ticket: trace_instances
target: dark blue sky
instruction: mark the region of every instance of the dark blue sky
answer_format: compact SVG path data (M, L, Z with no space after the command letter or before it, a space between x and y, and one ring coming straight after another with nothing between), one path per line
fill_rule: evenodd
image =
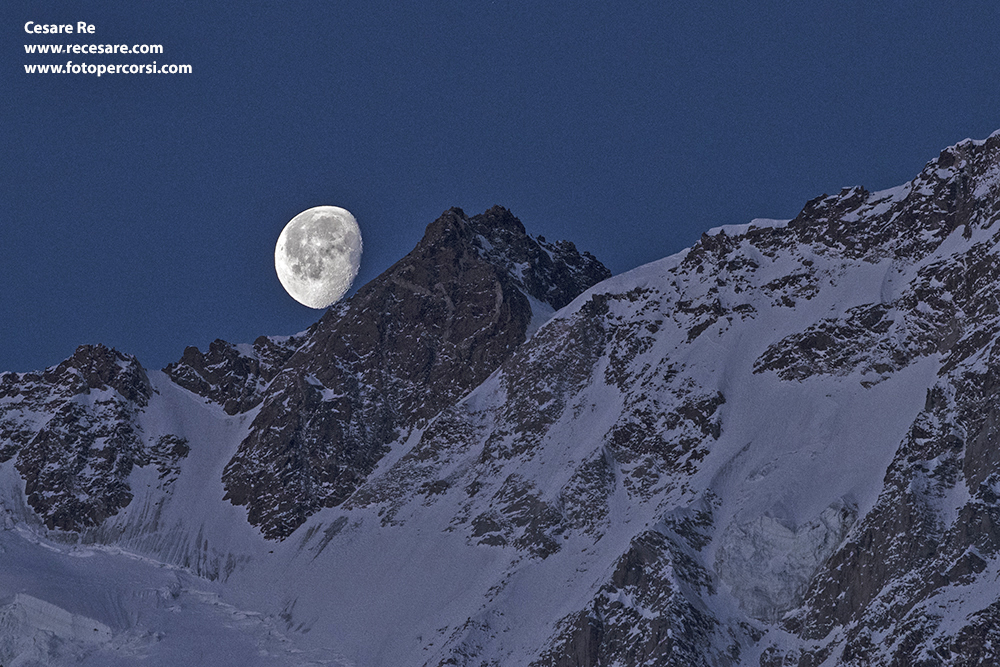
M452 205L477 214L495 203L507 206L536 234L573 240L618 273L683 249L710 227L764 217L793 217L808 199L856 183L876 190L908 181L945 146L1000 129L1000 5L995 2L740 2L706 3L509 2L246 0L242 3L165 0L149 3L96 0L88 2L5 0L0 16L4 39L0 103L0 370L35 370L57 363L82 343L104 343L135 354L150 369L178 359L186 345L204 347L217 336L234 342L302 330L321 316L286 296L273 271L273 246L283 225L299 211L322 203L349 208L359 221L366 245L357 288L409 251L430 222ZM190 63L191 75L27 75L24 64L66 63ZM26 56L24 43L163 44L158 56ZM95 24L94 36L28 36L24 22Z

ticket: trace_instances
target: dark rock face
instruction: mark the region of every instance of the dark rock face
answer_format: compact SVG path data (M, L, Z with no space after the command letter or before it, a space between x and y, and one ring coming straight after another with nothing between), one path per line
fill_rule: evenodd
M558 310L566 305L587 288L610 277L610 272L590 253L580 253L571 241L551 243L542 238L532 238L527 235L523 226L507 209L498 206L468 220L469 226L474 235L472 241L484 259L498 267L514 278L524 293Z
M616 563L609 579L596 594L591 607L571 615L561 622L564 629L554 640L553 645L532 667L596 667L613 664L636 665L656 664L711 665L738 665L740 659L739 638L725 636L725 628L700 603L702 596L715 594L712 576L695 558L708 539L704 531L713 524L710 505L696 511L682 511L636 537ZM708 649L713 644L726 647L722 651Z
M28 504L49 528L71 531L97 525L129 504L133 496L127 480L134 467L156 464L162 477L177 477L177 461L188 454L186 442L177 437L148 442L138 423L138 416L153 394L145 371L135 358L98 345L79 347L72 357L40 374L5 374L0 377L0 441L4 442L2 461L16 456L16 468L24 480Z
M244 353L226 341L217 340L210 344L208 353L204 354L194 347L188 347L179 361L167 366L163 371L178 385L222 405L227 414L233 415L246 412L260 403L265 388L293 353L300 340L294 337L276 338L261 336L254 343L252 349Z
M394 440L441 412L493 372L524 341L533 314L527 295L557 308L610 273L590 255L580 255L571 244L543 244L527 236L521 223L508 210L497 207L469 219L460 209L451 209L427 227L424 238L410 254L328 313L308 331L260 395L254 394L254 368L220 344L210 352L207 364L195 353L186 354L185 382L238 411L257 402L262 403L249 435L223 473L228 497L235 505L247 505L249 520L271 538L283 539L317 509L342 504L370 473ZM234 381L211 382L223 373Z

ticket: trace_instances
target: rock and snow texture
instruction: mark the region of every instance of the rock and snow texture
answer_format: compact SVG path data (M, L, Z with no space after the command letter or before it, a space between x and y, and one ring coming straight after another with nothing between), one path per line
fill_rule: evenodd
M247 436L223 473L228 500L248 508L250 521L270 538L285 538L320 508L340 505L352 495L390 449L488 377L527 337L533 314L530 299L556 309L610 273L594 257L578 253L572 244L545 245L528 236L520 222L508 210L498 207L470 219L459 209L451 209L430 225L416 249L350 298L332 309L295 343L296 349L281 365L261 364L261 369L277 369L259 394L259 408ZM259 340L254 349L269 349Z
M72 357L40 374L3 374L0 382L0 462L16 459L16 469L24 480L24 492L34 513L50 529L76 530L100 524L130 503L134 496L127 480L136 468L155 467L165 487L177 477L179 461L187 455L188 447L184 438L141 426L140 416L154 394L146 372L135 358L99 345L80 347Z
M568 245L530 238L511 213L499 208L471 218L454 208L435 222L413 252L301 335L240 346L218 342L205 354L192 349L161 374L117 355L119 374L61 371L0 377L0 497L7 509L5 543L65 554L77 548L140 564L155 591L158 576L187 577L178 589L251 620L235 629L223 613L204 630L279 660L301 650L301 663L373 666L516 665L829 665L983 664L1000 660L1000 412L1000 350L1000 135L947 148L910 183L879 193L853 187L809 202L796 219L714 229L685 252L613 278L591 257ZM22 594L111 629L100 649L157 660L183 646L162 595L118 606L136 610L115 621L24 576L3 583L2 595ZM31 621L8 600L6 646L25 646L57 630ZM57 484L50 489L31 479L72 480L78 512ZM93 649L71 636L72 654Z

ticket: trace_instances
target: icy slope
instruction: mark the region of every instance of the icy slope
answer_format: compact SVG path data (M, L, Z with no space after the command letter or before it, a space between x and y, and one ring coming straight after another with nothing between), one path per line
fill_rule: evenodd
M300 649L285 633L283 622L252 611L244 611L222 601L222 588L185 571L111 549L80 546L61 546L41 541L22 529L0 531L0 591L0 663L7 665L89 665L104 667L142 664L151 666L206 665L241 667L248 665L347 665L332 650L314 651Z

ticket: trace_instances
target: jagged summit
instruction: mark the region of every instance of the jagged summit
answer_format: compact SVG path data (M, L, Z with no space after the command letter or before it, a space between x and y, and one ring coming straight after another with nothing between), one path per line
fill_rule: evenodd
M553 246L555 253L527 235L522 224L507 210L497 206L481 215L468 218L460 209L451 208L430 225L413 251L326 314L300 338L278 341L258 339L250 356L223 342L213 344L207 357L189 348L181 362L165 369L181 385L223 404L231 415L261 405L249 433L223 474L228 498L238 505L247 505L251 522L271 537L286 537L311 514L325 506L338 505L351 495L387 451L388 445L428 420L484 380L526 339L533 316L546 315L610 273L592 255L581 255L571 246Z
M533 238L526 235L522 223L503 207L495 206L483 214L467 219L468 225L476 236L473 241L484 258L496 265L501 266L511 275L516 277L522 290L528 295L556 310L562 308L586 288L610 277L611 273L588 252L579 253L572 241L548 242L542 237Z
M80 346L71 357L39 374L5 373L0 379L0 463L14 458L16 470L24 481L24 498L39 520L50 529L75 530L99 525L129 504L133 497L128 480L135 467L154 466L165 476L176 473L176 461L187 453L182 439L162 434L146 434L138 423L138 414L149 405L154 393L146 372L135 357L98 344Z
M689 250L612 278L594 258L571 245L530 237L512 213L498 206L472 218L452 208L431 224L414 250L298 336L186 350L180 362L144 376L116 352L90 349L53 376L9 374L0 377L0 451L15 464L0 468L0 494L9 524L47 544L31 552L63 572L74 553L53 538L119 549L211 579L236 620L278 659L364 666L527 665L534 667L665 664L778 667L1000 663L1000 446L1000 352L1000 134L947 148L906 185L875 193L857 187L811 200L792 221L761 220L709 231ZM110 619L104 608L37 584L0 610L9 620L54 605L114 635L98 649L116 659L131 650L166 656L170 646L141 633L138 611ZM112 606L154 611L209 585L192 580L139 602L116 594ZM26 548L18 530L0 531L9 554Z
M67 397L95 390L115 389L126 399L145 405L150 396L149 381L145 371L135 357L100 344L79 346L71 356L57 365L49 368L40 373L0 373L0 396L9 396L16 392L18 384L25 382L35 382L52 386Z

